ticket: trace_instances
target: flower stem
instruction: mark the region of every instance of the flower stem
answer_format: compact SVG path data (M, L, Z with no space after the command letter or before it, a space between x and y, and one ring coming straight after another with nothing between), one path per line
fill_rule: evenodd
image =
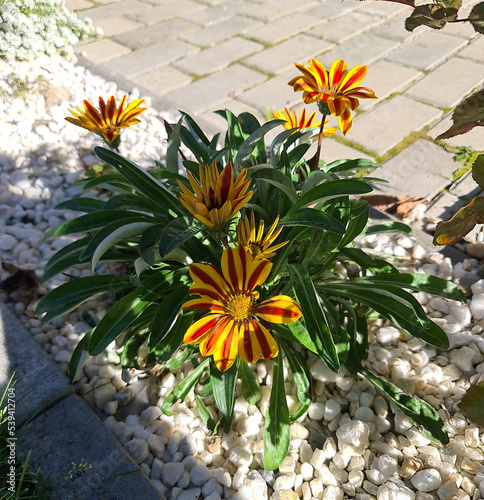
M224 247L224 248L228 248L229 244L228 246L228 241L226 236L221 236L221 242L223 243Z
M315 155L311 161L311 171L313 171L318 170L321 148L322 140L324 132L324 126L326 119L327 115L323 114L319 132L317 150Z

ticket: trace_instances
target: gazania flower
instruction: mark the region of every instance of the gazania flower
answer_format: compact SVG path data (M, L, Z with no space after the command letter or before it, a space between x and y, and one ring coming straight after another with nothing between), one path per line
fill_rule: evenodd
M194 282L190 289L190 294L201 296L185 303L182 309L209 309L211 312L194 323L185 333L184 342L188 344L199 344L200 353L205 356L213 355L214 362L221 372L230 368L236 360L237 354L247 363L255 363L259 358L269 359L278 355L278 345L267 329L259 320L275 323L289 323L298 320L301 315L300 307L292 298L282 295L270 298L259 303L259 293L254 289L266 280L273 265L266 259L251 260L249 252L240 245L233 249L229 247L224 250L221 262L222 270L213 265L197 264L190 264L190 274Z
M116 147L115 141L119 136L120 130L140 122L136 116L142 113L146 108L139 108L144 101L139 99L133 100L130 104L126 106L126 95L122 98L118 108L116 105L115 98L110 96L106 105L102 97L99 97L99 110L93 107L88 101L84 100L84 112L81 108L77 107L77 112L73 110L69 110L75 117L66 117L67 121L91 131L103 137L111 146Z
M309 127L319 127L321 124L321 122L314 122L316 116L316 112L311 113L310 117L306 117L306 109L303 109L299 118L299 120L297 116L296 111L291 112L286 108L284 108L284 114L279 110L272 112L273 116L277 119L286 120L284 127L289 130L289 129L296 128L303 129ZM330 120L325 120L325 129L323 135L328 137L335 133L337 129L334 127L326 127Z
M215 162L213 162L211 172L207 164L203 168L200 164L200 185L191 173L187 172L188 179L192 188L193 192L178 181L182 192L180 199L183 204L197 219L210 228L223 229L230 220L252 197L253 192L248 190L250 183L250 178L246 180L246 169L242 170L234 182L233 168L229 162L220 175Z
M255 222L254 212L251 211L251 215L250 224L247 215L239 223L236 230L238 243L244 247L249 253L252 259L266 259L274 256L276 251L288 243L288 241L269 247L273 243L279 235L283 228L276 229L279 219L277 218L264 236L264 221L260 220L258 231Z
M352 116L351 112L358 108L359 104L358 98L377 98L371 89L357 86L365 76L368 68L364 65L357 66L349 71L346 62L342 60L335 61L332 65L329 74L321 63L311 58L309 67L296 63L294 64L304 75L293 79L288 83L297 91L303 91L303 99L305 103L320 101L325 101L332 115L339 117L339 126L345 136L352 126Z

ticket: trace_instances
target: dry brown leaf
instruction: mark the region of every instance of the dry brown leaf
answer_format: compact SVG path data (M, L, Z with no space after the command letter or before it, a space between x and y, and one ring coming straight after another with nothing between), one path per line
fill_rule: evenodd
M414 197L412 198L404 196L375 194L373 195L366 195L365 197L369 204L382 211L393 214L397 214L402 219L417 205L425 201L425 198Z

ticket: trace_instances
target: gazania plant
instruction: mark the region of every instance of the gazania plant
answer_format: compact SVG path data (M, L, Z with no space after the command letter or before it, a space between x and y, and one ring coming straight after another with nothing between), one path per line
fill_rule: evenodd
M86 355L99 355L114 341L124 366L150 370L162 377L166 370L191 367L191 371L163 401L162 410L171 416L171 406L194 390L200 417L213 432L231 429L235 399L242 395L251 405L261 401L261 389L254 373L256 363L267 359L272 366L272 384L263 437L265 469L275 470L288 454L291 423L305 416L313 398L308 360L315 355L333 372L346 371L355 379L363 376L437 442L448 443L447 432L437 412L424 401L408 395L365 365L370 347L367 323L370 314L392 321L404 334L414 336L442 350L450 346L445 332L427 316L410 291L421 291L464 302L461 289L447 281L426 275L402 274L391 264L354 246L355 237L383 230L409 231L402 223L373 226L369 223L369 204L362 195L371 192L375 179L360 174L379 165L367 159L326 162L305 160L314 117L298 121L287 109L285 117L261 124L249 112L236 116L228 110L218 112L229 124L222 145L217 135L210 139L187 113L176 124L167 125L169 140L166 161L146 170L108 148L95 147L99 159L112 167L112 173L80 181L87 195L62 203L58 208L79 211L80 216L51 229L45 237L79 234L79 239L59 251L47 264L43 282L73 267L89 264L94 275L73 279L53 290L39 302L37 311L45 323L108 291L112 294L113 305L76 347L70 365L70 380L78 379ZM309 68L297 65L304 75L291 81L296 91L303 90L305 102L325 103L347 133L358 98L375 96L371 90L358 87L367 67L357 67L349 72L345 63L338 60L327 73L320 63L312 60ZM283 371L285 363L294 381L296 402L288 405ZM99 264L118 262L116 275L95 272ZM203 400L212 396L219 410L218 421L208 412ZM108 195L106 202L86 192L102 185ZM189 160L177 150L182 142L193 155ZM270 145L265 142L267 132L280 128ZM87 109L94 132L105 130L92 125L98 118ZM319 125L323 136L326 114ZM137 102L131 112L140 112Z

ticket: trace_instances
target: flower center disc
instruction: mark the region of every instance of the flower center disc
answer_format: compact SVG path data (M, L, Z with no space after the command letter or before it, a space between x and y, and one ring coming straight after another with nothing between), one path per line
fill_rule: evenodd
M235 320L245 320L249 319L252 315L254 298L252 295L245 295L239 294L233 296L228 300L226 308L229 315Z

